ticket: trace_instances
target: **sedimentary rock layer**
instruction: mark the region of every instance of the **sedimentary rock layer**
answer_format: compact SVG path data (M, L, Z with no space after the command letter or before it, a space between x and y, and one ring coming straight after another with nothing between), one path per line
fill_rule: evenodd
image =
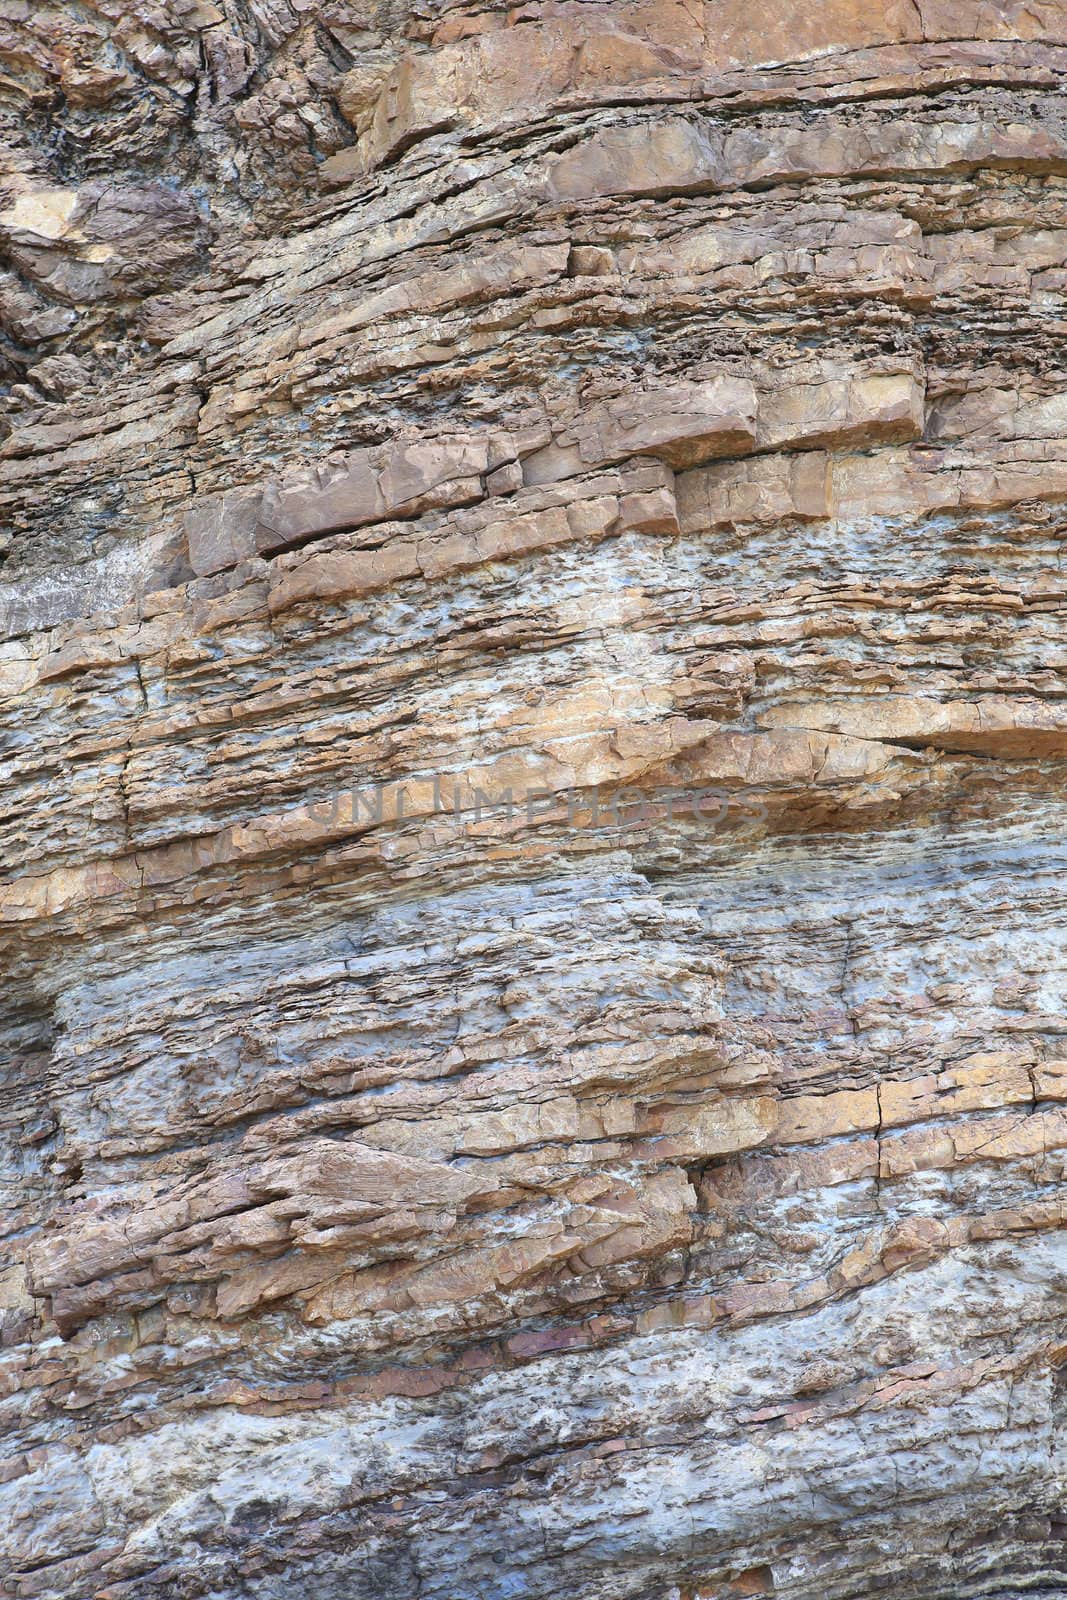
M830 0L805 8L724 0L440 0L0 1L0 893L3 1257L0 1267L0 1591L68 1600L699 1600L957 1600L1067 1594L1063 1457L1067 676L1067 6L1060 0Z

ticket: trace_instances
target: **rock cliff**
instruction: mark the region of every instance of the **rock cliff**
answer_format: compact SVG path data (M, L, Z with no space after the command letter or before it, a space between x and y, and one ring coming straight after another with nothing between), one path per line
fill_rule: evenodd
M870 1600L1001 1600L1067 1594L1063 1397L1067 1111L1067 124L1066 0L133 0L0 0L0 897L2 1129L0 1592L40 1600Z

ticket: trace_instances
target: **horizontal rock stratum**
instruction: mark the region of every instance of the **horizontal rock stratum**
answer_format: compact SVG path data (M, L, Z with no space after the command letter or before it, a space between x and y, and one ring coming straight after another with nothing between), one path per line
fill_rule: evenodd
M1067 1595L1064 1421L1067 1104L1067 0L528 0L0 0L0 899L3 1255L0 1261L0 1594L43 1600L995 1600Z

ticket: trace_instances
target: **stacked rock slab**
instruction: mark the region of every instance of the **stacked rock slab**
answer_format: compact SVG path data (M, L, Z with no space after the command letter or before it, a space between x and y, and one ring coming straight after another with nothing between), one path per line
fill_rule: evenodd
M1067 4L1062 0L766 0L80 0L0 0L0 899L3 1254L0 1260L0 1593L49 1600L737 1600L1003 1600L1067 1593L1063 1396L1067 1110Z

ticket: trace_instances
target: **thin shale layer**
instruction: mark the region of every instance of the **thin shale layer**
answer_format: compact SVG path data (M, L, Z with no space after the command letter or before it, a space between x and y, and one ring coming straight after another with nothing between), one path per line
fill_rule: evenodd
M695 1600L1010 1600L1067 1594L1064 1431L1067 1106L1067 359L1067 4L1062 0L766 0L219 0L0 2L0 1194L0 1593L45 1600Z

